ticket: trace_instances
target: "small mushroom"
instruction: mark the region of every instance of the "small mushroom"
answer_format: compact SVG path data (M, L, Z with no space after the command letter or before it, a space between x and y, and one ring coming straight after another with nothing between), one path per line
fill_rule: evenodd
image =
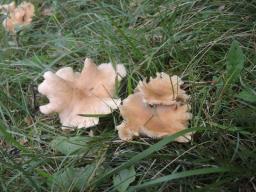
M13 12L16 7L16 6L15 2L11 2L10 4L6 4L0 5L0 9L2 13L6 15L10 12Z
M115 85L116 79L121 80L126 74L124 66L120 64L116 65L116 71L113 67L111 63L107 63L97 66L92 60L87 58L84 63L84 67L81 73L75 72L69 67L62 68L55 73L49 71L44 74L44 80L38 87L38 91L42 94L47 96L49 100L49 104L40 106L40 111L45 114L49 114L55 112L59 113L60 120L63 126L62 129L73 129L76 127L80 128L84 127L87 128L98 124L100 115L111 113L113 109L117 109L121 102L121 99L114 99Z
M170 78L168 74L161 72L163 73L157 73L156 78L151 77L149 82L148 83L144 80L145 81L140 81L136 89L142 93L143 95L143 100L144 102L152 105L157 104L170 105L175 104L177 100L186 101L190 98L189 97L185 92L184 90L179 87L183 84L183 82L179 77L175 75Z
M22 2L17 8L14 1L13 3L2 5L0 6L0 10L6 15L7 15L6 19L3 21L3 25L7 31L15 33L15 28L17 27L21 27L29 25L32 21L32 18L34 15L35 10L34 5L25 1L26 2Z
M191 106L186 102L188 97L185 93L185 91L180 89L179 85L181 84L180 80L177 76L173 76L177 83L173 83L177 90L179 90L174 93L167 88L171 89L170 82L167 77L163 72L161 78L159 73L156 78L151 80L145 85L140 85L135 89L135 93L130 95L124 100L123 99L123 104L119 107L121 114L124 120L117 128L120 139L125 140L131 140L134 136L138 136L142 134L154 138L158 138L169 135L173 134L186 128L188 124L188 120L192 118L192 115L189 111ZM176 141L181 142L188 142L191 138L191 133L183 136L176 139ZM178 101L178 97L184 98ZM171 99L171 102L168 100Z

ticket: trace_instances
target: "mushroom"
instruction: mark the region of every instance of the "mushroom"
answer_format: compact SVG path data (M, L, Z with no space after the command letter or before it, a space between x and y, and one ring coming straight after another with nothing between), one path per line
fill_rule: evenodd
M188 124L188 120L192 118L192 115L189 111L191 106L186 102L189 96L185 94L185 91L180 88L181 82L180 78L176 76L172 76L170 80L165 73L160 73L162 74L157 74L157 77L153 79L151 78L149 82L143 84L140 82L138 86L135 90L135 93L130 95L124 100L122 105L119 108L124 121L118 126L116 128L118 132L120 139L125 140L131 140L134 136L138 136L142 134L154 138L158 138L169 135L173 134L186 128ZM176 141L181 142L188 142L191 138L191 133L183 136L176 139ZM173 82L173 86L170 85L172 80L176 80ZM171 90L174 88L175 90Z
M175 75L170 78L168 74L164 73L157 73L156 78L151 77L149 82L147 84L145 80L144 81L140 81L136 89L142 93L143 95L143 101L151 105L158 104L169 105L174 104L179 100L184 101L182 102L188 101L189 97L185 92L184 90L179 87L183 84L183 82L179 77Z
M126 70L122 64L117 64L115 70L111 63L105 63L97 66L91 59L87 58L84 63L84 67L81 73L75 72L69 67L65 67L59 70L55 73L49 71L44 74L44 80L38 87L38 91L42 94L47 96L49 100L49 104L40 106L40 111L45 114L49 114L55 112L59 113L60 120L62 124L62 129L73 129L76 127L80 128L84 127L87 128L98 124L99 120L99 116L111 113L113 109L117 109L121 102L121 99L114 99L115 87L116 79L120 81L126 74Z
M6 4L0 5L0 9L2 12L3 13L6 15L10 12L13 12L16 7L15 2L11 2L10 4Z
M15 33L15 28L17 27L21 27L29 25L32 21L32 18L34 15L35 10L34 5L25 1L26 2L22 2L18 7L16 7L15 2L13 2L9 4L1 5L0 8L5 15L7 15L7 18L3 21L3 25L7 31Z

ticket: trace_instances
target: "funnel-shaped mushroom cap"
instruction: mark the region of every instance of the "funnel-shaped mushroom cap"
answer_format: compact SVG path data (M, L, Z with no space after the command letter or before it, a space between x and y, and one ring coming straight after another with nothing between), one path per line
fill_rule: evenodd
M23 11L23 18L16 18L18 21L22 23L23 22L25 24L30 24L32 20L32 18L34 15L35 9L33 4L27 2L23 2L17 7L16 12L20 12L21 14Z
M34 15L35 9L33 4L27 2L23 2L17 7L16 8L14 1L13 3L6 5L4 5L0 6L0 9L2 9L5 15L6 14L8 17L3 21L3 25L7 31L14 32L15 32L15 27L20 26L18 27L22 27L28 25L32 22L32 18Z
M143 102L143 93L138 92L131 95L123 101L123 104L119 107L121 114L124 119L123 123L117 127L119 133L119 137L123 140L132 140L133 136L137 136L141 134L144 134L150 137L156 138L165 136L173 134L186 128L189 120L192 116L192 114L188 112L190 107L189 105L185 104L165 105L159 105L151 106ZM187 141L180 138L176 141ZM189 140L190 136L186 139Z
M179 77L175 75L170 78L166 73L157 73L156 79L151 77L149 82L148 83L144 80L145 81L140 81L138 86L137 86L136 90L141 92L143 95L143 100L144 102L152 105L155 104L159 104L170 105L174 104L178 101L176 100L186 101L189 97L180 87L183 83Z
M93 126L98 124L99 118L97 115L108 114L114 109L118 107L120 103L120 99L113 99L115 89L115 82L119 76L119 80L126 75L124 66L120 64L116 66L116 71L113 67L111 63L107 64L102 64L97 67L95 63L90 59L85 59L84 67L81 73L73 72L72 68L68 67L63 68L57 71L55 74L51 72L47 72L43 75L45 80L37 87L40 93L47 96L49 100L49 104L40 107L40 111L45 114L55 112L59 113L59 116L64 129L72 128L76 127L80 128ZM87 115L91 117L80 116L82 115Z
M16 7L16 6L15 2L11 2L10 4L6 4L0 5L0 11L4 14L6 15L7 14L11 12L13 12Z
M135 93L127 97L119 108L122 116L124 120L117 128L119 136L122 140L131 140L135 136L142 134L146 135L150 137L157 138L176 133L186 128L188 124L189 119L191 119L192 115L189 111L191 106L187 104L189 96L180 87L183 83L178 76L173 76L170 78L166 73L157 73L156 78L150 78L150 82L139 82L139 84L135 90ZM192 138L190 133L176 139L179 142L187 142Z

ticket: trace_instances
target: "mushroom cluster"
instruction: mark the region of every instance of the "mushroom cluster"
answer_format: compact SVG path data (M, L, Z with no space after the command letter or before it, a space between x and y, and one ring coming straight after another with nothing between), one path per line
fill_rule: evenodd
M67 67L61 68L55 73L49 71L44 74L44 81L38 87L38 91L49 98L49 103L40 107L40 111L45 114L49 114L55 112L59 114L60 120L62 125L62 129L87 128L98 124L99 120L99 116L111 113L115 109L119 108L121 114L124 120L120 125L116 127L120 140L132 140L134 136L145 135L154 138L160 138L164 136L171 135L184 129L187 128L188 122L192 117L190 110L189 100L190 96L181 88L183 81L179 77L175 75L171 77L165 73L157 73L156 78L151 77L149 81L140 81L135 89L133 94L129 95L121 105L121 99L114 97L116 80L121 80L126 74L125 67L121 64L114 66L110 63L105 63L97 66L92 60L87 58L84 63L84 67L81 73L77 72L73 72L73 68ZM191 138L191 132L176 139L179 142L188 142Z
M38 87L38 91L42 94L47 96L49 100L49 104L40 106L40 111L45 114L49 114L54 112L58 112L63 129L85 128L97 125L99 121L99 116L111 113L113 109L117 109L122 100L114 98L116 80L121 80L126 75L126 71L123 65L119 64L114 67L111 63L105 63L98 66L90 59L87 58L84 63L84 67L81 73L77 72L73 72L73 69L69 67L65 67L59 70L55 73L49 71L44 74L44 80Z
M149 82L144 81L140 81L133 94L129 95L123 102L123 103L119 108L122 116L124 120L117 128L120 139L125 140L131 140L134 136L138 136L142 134L154 138L158 138L173 134L186 128L189 120L192 116L188 102L189 97L184 90L180 87L183 83L181 79L177 76L173 76L170 78L166 73L157 73L156 78L150 78ZM175 139L179 142L188 142L191 138L191 133Z
M23 27L28 25L32 22L32 18L34 15L35 10L34 5L30 3L25 1L26 2L22 2L19 6L16 7L15 1L9 4L0 5L0 10L6 17L3 22L3 25L7 31L15 33L17 27Z

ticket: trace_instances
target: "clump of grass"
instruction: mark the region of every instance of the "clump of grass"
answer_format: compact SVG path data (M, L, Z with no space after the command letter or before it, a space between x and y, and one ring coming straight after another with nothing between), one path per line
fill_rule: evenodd
M143 0L119 1L32 1L37 8L37 14L31 27L19 32L14 36L7 33L0 26L0 90L0 191L63 191L63 184L65 191L114 191L120 187L113 184L112 178L122 170L133 166L136 173L136 180L130 183L129 191L255 191L256 152L255 114L256 106L247 96L237 97L243 90L254 89L251 94L255 93L256 62L255 45L256 3L248 0L233 1L229 0L221 1L156 0L152 1ZM190 130L197 131L192 142L187 144L180 144L173 142L175 135L159 141L141 137L129 143L121 143L114 128L121 120L117 112L103 118L97 127L92 128L96 136L88 142L71 139L73 143L67 142L70 138L88 135L87 130L79 130L72 133L62 133L57 116L45 116L39 113L38 106L46 101L37 93L37 84L42 81L42 74L47 70L55 70L63 66L71 66L78 69L82 68L81 63L85 57L92 57L99 63L108 61L125 64L129 74L119 87L118 93L123 99L133 90L139 80L161 71L182 76L186 83L187 90L192 96L192 108L194 117L190 124ZM223 89L226 80L228 51L235 39L245 56L243 67L237 79L228 85L228 89ZM53 7L55 11L52 16L44 17L39 14L44 5ZM60 136L65 139L62 144L66 152L62 154L53 143ZM68 181L64 185L60 180ZM125 178L120 184L130 178Z

